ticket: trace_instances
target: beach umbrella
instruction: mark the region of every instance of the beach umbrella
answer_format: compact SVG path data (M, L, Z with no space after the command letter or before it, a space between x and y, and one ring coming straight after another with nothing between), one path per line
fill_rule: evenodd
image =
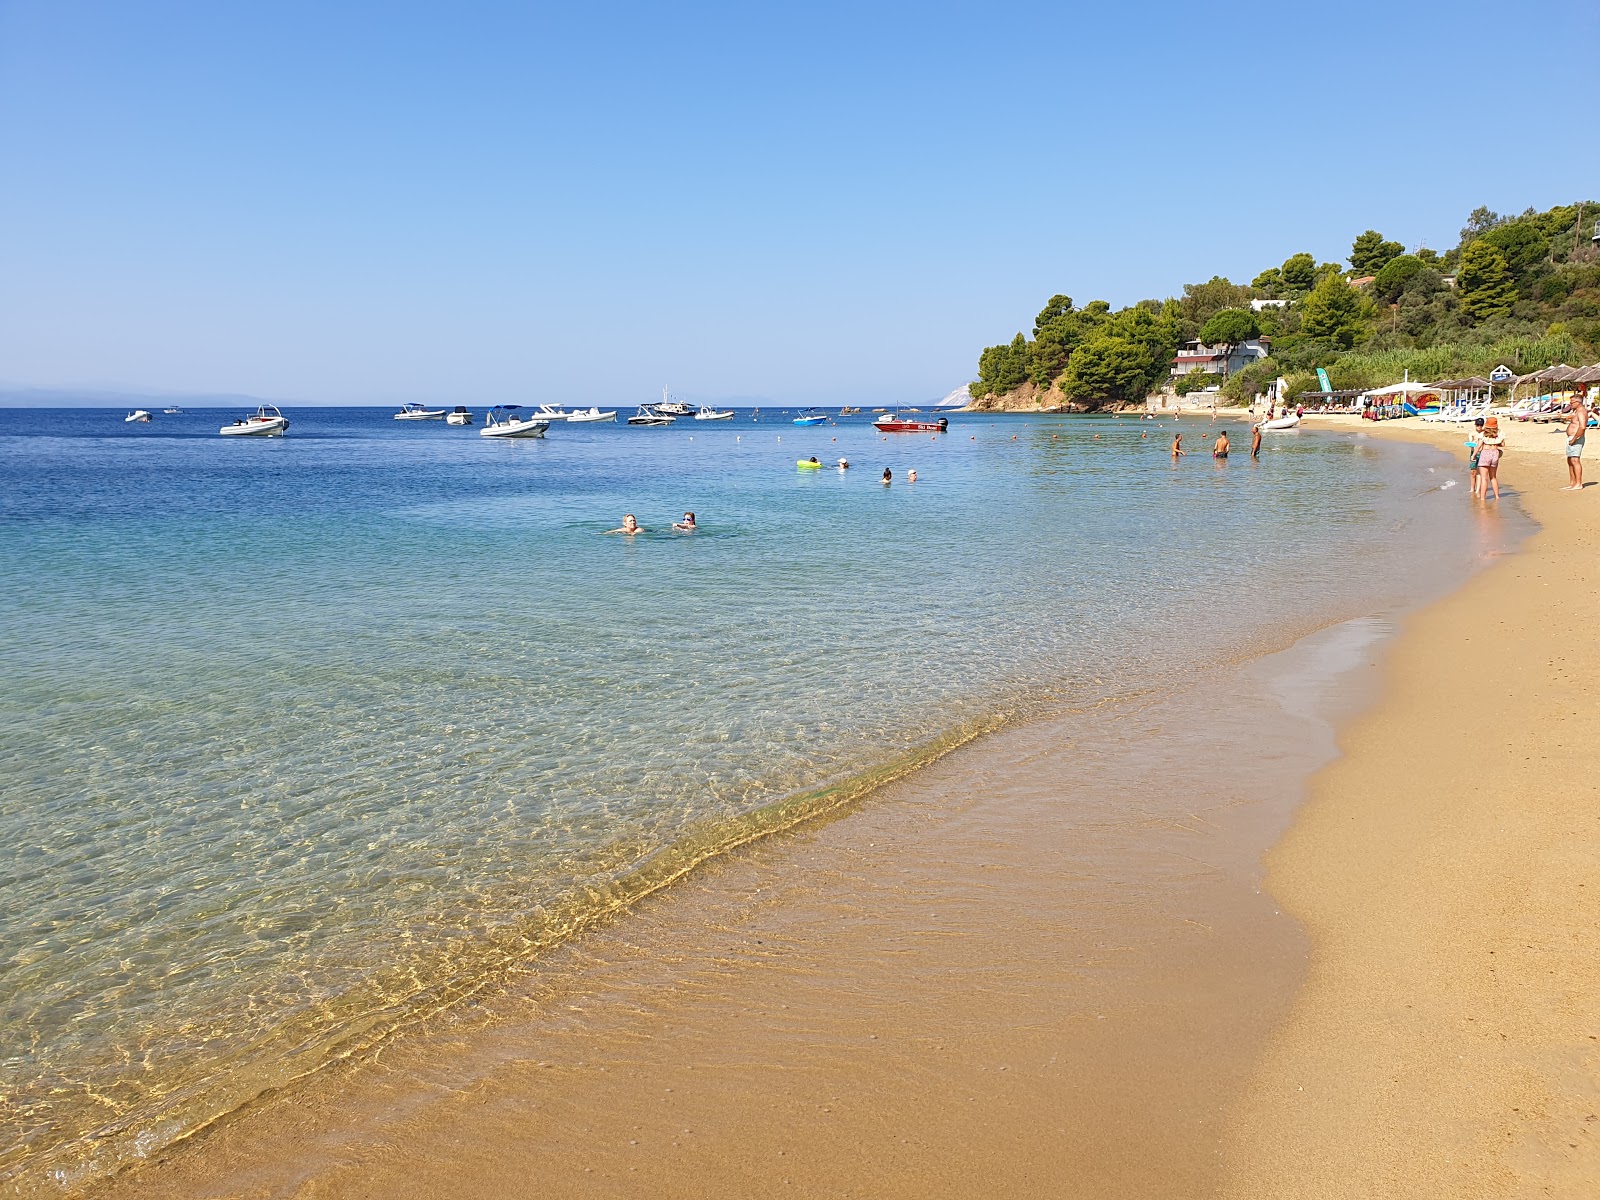
M1573 375L1571 382L1588 385L1600 382L1600 362L1580 369Z

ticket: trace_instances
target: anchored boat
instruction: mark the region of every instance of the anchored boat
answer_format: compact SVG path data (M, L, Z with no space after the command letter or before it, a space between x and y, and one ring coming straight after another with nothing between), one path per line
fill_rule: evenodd
M445 409L430 409L420 403L404 403L402 409L394 415L393 419L398 420L418 421L423 420L444 420L447 414Z
M219 433L223 436L281 436L289 426L290 422L275 405L264 404L259 406L255 414L250 417L236 420L231 424L220 428Z
M948 431L948 418L940 417L935 422L904 417L897 410L894 415L874 422L874 428L881 432L918 432L943 433Z
M479 430L480 436L499 438L544 438L550 424L549 419L530 416L524 417L516 415L521 409L520 405L495 405L487 415L484 427Z

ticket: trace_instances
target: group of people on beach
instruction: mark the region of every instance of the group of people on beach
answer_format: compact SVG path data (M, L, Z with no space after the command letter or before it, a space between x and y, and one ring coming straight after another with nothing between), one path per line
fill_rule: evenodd
M1504 439L1500 431L1498 417L1477 417L1465 443L1469 454L1469 471L1472 497L1487 499L1491 486L1496 500L1500 498L1497 468L1504 453Z

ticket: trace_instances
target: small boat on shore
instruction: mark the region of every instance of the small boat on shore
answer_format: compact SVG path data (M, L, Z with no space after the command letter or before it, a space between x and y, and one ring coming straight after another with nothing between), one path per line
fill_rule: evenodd
M550 426L549 419L533 416L524 417L516 415L521 409L520 405L495 405L487 415L484 427L479 430L480 436L494 438L544 438Z
M398 420L418 421L423 420L444 420L447 414L445 409L430 409L420 403L405 403L401 410L394 415L393 419Z
M675 422L676 416L665 413L656 406L648 405L641 405L635 415L628 418L626 423L630 425L651 426L669 425Z
M1275 431L1288 430L1297 427L1301 419L1298 415L1291 413L1282 417L1260 423L1259 428L1264 431Z
M259 406L255 414L247 418L235 420L232 424L221 427L219 433L223 436L281 436L289 426L290 422L275 405L264 404Z
M792 421L795 426L815 426L824 424L828 419L826 414L814 409L801 410L801 414Z
M893 416L888 416L874 422L874 428L881 432L918 432L943 433L948 431L948 418L940 417L935 422L902 417L898 410Z
M447 424L455 426L470 426L475 422L472 413L463 406L457 406L445 417Z
M146 410L140 409L130 411L124 419L125 423L150 423L152 420L152 414Z
M568 423L605 422L614 422L617 415L616 410L604 411L593 405L590 409L571 412L567 417Z
M735 415L732 410L717 410L708 406L702 406L694 413L694 419L702 421L710 421L731 420Z

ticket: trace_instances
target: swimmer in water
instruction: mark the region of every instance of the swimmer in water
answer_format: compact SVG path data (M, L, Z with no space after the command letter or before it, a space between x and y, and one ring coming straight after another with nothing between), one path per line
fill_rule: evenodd
M635 515L631 513L624 515L622 524L619 528L603 531L607 534L622 534L631 536L645 531L638 525Z
M917 473L915 469L909 471L907 478L907 482L911 482L913 483L917 481Z
M1171 454L1174 461L1187 453L1182 447L1181 443L1183 434L1179 433L1174 436L1171 448Z
M1227 431L1225 430L1217 435L1213 451L1213 457L1218 460L1225 460L1229 454L1229 441Z
M695 515L692 511L685 511L682 521L673 524L672 531L683 533L692 533L697 529L697 525Z
M850 465L849 460L842 458L838 460L837 466L840 471L849 469Z
M890 468L885 468L881 478L882 484L886 486L890 485L892 481L892 472Z
M1254 428L1252 436L1251 455L1252 459L1258 458L1262 440L1260 424Z

